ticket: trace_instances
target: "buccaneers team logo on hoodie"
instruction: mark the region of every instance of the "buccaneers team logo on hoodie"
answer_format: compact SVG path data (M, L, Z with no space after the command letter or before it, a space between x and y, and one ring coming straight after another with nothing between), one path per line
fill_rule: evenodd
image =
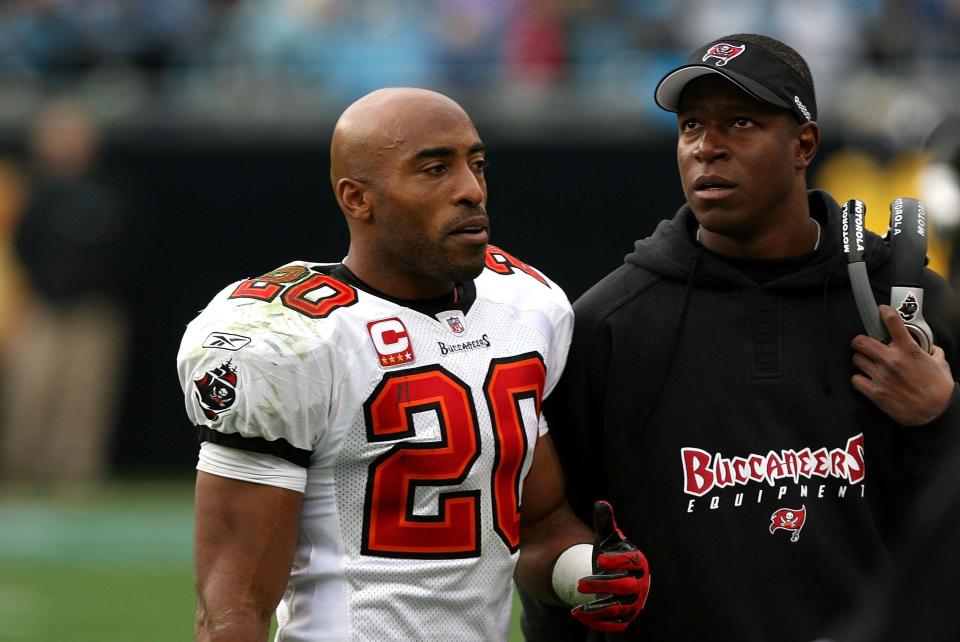
M229 410L236 400L237 369L231 365L231 361L227 361L215 369L206 371L200 379L194 379L195 388L195 395L207 419L214 420L221 414Z
M801 530L805 522L806 515L805 504L800 509L782 508L774 512L771 516L771 523L769 527L771 535L777 530L785 530L792 533L790 540L792 543L798 541Z
M865 479L864 434L860 433L848 439L844 448L804 448L800 450L784 449L779 452L755 453L730 457L688 446L681 449L685 494L701 497L714 490L732 486L743 486L754 483L766 483L772 486L782 480L799 483L803 480L834 478L852 485L861 483Z

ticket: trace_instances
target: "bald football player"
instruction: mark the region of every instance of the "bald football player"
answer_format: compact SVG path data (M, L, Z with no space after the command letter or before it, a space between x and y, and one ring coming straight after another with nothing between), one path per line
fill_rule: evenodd
M295 260L262 276L228 284L187 328L177 360L187 411L201 442L197 468L195 546L198 641L265 641L276 610L279 641L448 639L485 641L507 639L513 577L539 599L570 604L578 618L601 630L622 630L641 611L650 584L646 560L618 531L608 504L598 502L596 533L573 516L564 498L564 482L540 407L564 368L574 318L564 292L544 274L491 244L486 181L487 150L466 112L449 97L423 89L394 88L375 91L349 106L336 123L331 146L331 183L351 236L346 258L330 264Z

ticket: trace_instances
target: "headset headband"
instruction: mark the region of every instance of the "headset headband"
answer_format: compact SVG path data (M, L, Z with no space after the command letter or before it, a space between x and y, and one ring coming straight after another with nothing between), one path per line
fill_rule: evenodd
M918 199L898 198L890 203L890 223L886 239L891 246L891 307L896 310L911 335L926 352L932 353L934 346L933 334L922 315L923 294L922 281L927 249L925 208ZM872 292L864 259L864 230L865 204L853 198L843 205L841 228L844 252L847 257L849 277L860 317L869 336L888 343L890 336L880 320L878 309Z

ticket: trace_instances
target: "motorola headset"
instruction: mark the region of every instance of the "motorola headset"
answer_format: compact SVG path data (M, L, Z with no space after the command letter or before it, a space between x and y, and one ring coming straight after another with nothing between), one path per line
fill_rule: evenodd
M923 295L922 280L927 252L926 220L923 202L912 198L898 198L890 203L890 224L885 240L891 248L891 288L890 305L898 314L913 338L926 351L932 354L934 347L933 334L922 315ZM880 341L889 342L890 337L880 318L879 311L872 292L864 258L864 221L866 208L862 201L852 199L843 204L842 223L843 248L847 258L849 276L858 311L868 335Z

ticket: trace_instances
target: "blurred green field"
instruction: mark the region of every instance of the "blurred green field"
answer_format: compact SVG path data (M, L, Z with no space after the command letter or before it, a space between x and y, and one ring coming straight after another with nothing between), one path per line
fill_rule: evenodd
M171 642L192 640L194 601L191 553L192 527L192 480L169 481L114 481L95 491L78 491L67 494L27 489L0 488L0 642ZM520 642L516 606L509 642Z

